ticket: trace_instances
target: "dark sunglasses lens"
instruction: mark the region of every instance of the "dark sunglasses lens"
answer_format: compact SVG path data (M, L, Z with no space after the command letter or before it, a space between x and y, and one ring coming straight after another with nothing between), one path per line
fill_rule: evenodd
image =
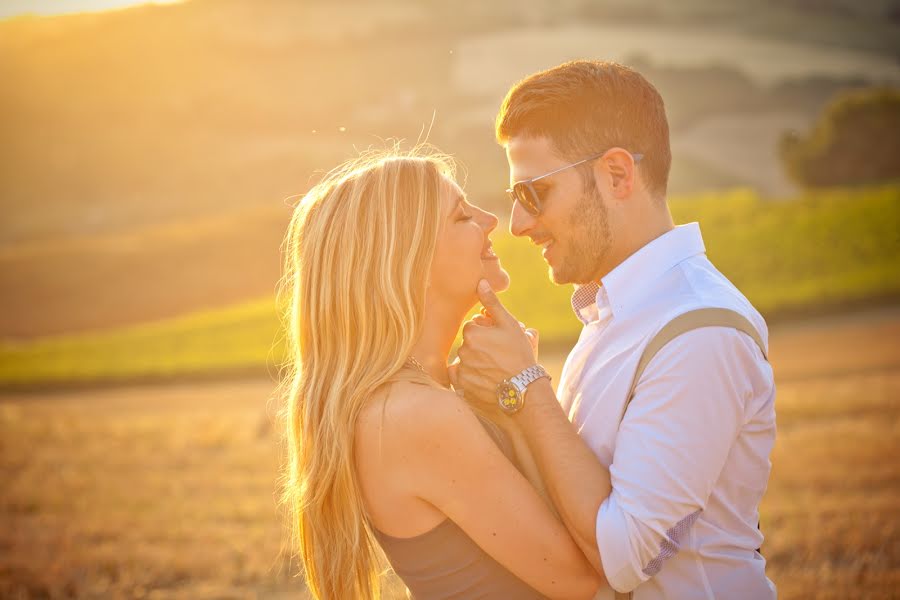
M540 201L529 186L523 184L519 184L514 187L514 194L519 202L526 211L533 215L539 214L540 210Z

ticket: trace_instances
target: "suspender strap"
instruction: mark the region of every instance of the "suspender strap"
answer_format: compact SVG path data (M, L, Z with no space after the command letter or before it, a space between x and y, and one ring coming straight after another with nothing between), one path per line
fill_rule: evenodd
M733 310L721 308L702 308L687 312L677 317L664 326L649 343L645 349L638 363L620 420L620 423L634 395L636 388L645 369L659 351L668 343L682 334L695 329L706 327L730 327L746 333L756 342L764 356L768 360L766 349L760 334L747 318Z
M758 345L764 357L768 360L767 352L760 334L748 319L736 311L722 308L702 308L687 312L677 317L665 325L651 340L645 349L638 363L620 420L620 424L634 395L635 390L645 369L658 352L669 342L682 334L695 329L706 327L730 327L748 334ZM628 600L634 594L615 592L615 600Z

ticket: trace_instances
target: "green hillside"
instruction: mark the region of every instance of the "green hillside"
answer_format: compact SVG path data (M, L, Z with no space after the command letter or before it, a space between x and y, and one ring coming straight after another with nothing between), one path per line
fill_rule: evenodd
M869 302L884 302L900 298L900 184L856 189L834 190L780 200L761 199L749 190L670 201L676 223L700 221L710 258L769 319ZM251 370L275 374L282 350L274 298L251 303L103 333L46 338L28 343L0 343L0 382L4 385L178 376ZM578 323L567 306L571 286L555 287L549 282L545 263L530 242L497 233L493 243L514 283L503 296L504 303L522 320L540 330L543 347L565 347L578 333Z

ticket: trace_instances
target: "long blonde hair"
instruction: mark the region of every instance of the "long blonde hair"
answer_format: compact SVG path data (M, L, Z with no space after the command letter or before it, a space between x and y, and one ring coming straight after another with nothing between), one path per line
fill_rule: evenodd
M450 158L420 146L409 152L391 151L365 154L332 170L296 205L284 243L285 264L280 294L286 313L287 362L283 383L286 460L282 480L282 498L291 522L291 548L301 556L308 588L316 599L379 598L384 557L366 517L354 462L354 426L366 399L401 369L419 333L423 319L428 275L441 222L441 191L446 178L454 178L454 165Z

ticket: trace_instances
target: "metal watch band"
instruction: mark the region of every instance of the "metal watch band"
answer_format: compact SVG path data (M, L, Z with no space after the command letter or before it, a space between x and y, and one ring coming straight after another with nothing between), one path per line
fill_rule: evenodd
M532 382L542 377L546 377L552 381L552 379L548 372L540 364L536 364L525 369L515 376L511 377L509 381L515 384L520 390L523 390Z

